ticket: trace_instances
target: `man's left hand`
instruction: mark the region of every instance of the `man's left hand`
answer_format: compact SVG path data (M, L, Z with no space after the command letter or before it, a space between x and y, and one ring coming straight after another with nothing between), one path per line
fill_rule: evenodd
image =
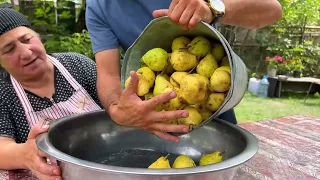
M164 9L156 10L152 13L155 18L163 16L168 16L171 20L173 22L177 24L180 24L182 28L187 29L192 29L201 21L207 22L208 23L212 22L213 18L212 11L211 13L210 9L204 0L172 0L169 9Z

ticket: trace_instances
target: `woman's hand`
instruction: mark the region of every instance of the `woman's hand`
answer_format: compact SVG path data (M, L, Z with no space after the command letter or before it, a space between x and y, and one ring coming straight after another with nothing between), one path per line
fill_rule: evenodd
M117 123L124 126L135 127L143 129L148 131L154 134L163 139L172 141L179 142L179 138L175 136L168 134L168 132L189 132L188 126L182 125L178 125L168 124L169 120L188 117L188 112L184 110L168 111L162 111L160 112L156 111L156 106L163 103L167 102L172 99L176 97L176 92L170 92L158 95L149 100L143 101L138 97L136 93L138 85L139 79L136 73L132 71L130 74L131 76L131 81L129 85L122 93L120 99L117 103L110 106L109 111L111 118Z
M46 159L47 155L41 152L37 147L35 141L36 136L47 131L49 129L49 125L45 124L46 125L43 125L39 123L32 128L28 136L28 139L25 144L25 148L27 153L25 157L26 159L26 164L25 166L40 180L62 180L60 167L54 164L50 165L51 164L47 164Z

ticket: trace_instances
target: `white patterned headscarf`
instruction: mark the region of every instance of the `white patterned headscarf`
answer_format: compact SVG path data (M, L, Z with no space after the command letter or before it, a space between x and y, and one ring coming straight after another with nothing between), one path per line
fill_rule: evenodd
M13 7L9 5L11 4L4 3L6 4L0 4L0 35L1 35L17 27L24 26L30 28L31 28L31 26L27 19L26 19L24 15L17 11L11 8Z

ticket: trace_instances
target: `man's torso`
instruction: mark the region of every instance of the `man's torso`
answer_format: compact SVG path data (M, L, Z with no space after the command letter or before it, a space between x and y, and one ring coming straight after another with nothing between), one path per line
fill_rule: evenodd
M172 0L105 0L98 2L103 10L103 14L101 18L108 23L111 27L115 35L118 39L121 46L126 50L138 37L151 20L155 19L152 14L154 10L163 9L168 9Z

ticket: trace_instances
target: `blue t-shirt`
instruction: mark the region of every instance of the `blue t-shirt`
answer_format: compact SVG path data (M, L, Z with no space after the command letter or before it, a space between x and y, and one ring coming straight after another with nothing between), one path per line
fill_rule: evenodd
M155 18L152 16L153 10L164 9L168 9L172 0L87 0L86 19L86 23L92 43L93 53L96 53L103 50L116 48L120 45L126 50L131 46L148 24L148 23Z

